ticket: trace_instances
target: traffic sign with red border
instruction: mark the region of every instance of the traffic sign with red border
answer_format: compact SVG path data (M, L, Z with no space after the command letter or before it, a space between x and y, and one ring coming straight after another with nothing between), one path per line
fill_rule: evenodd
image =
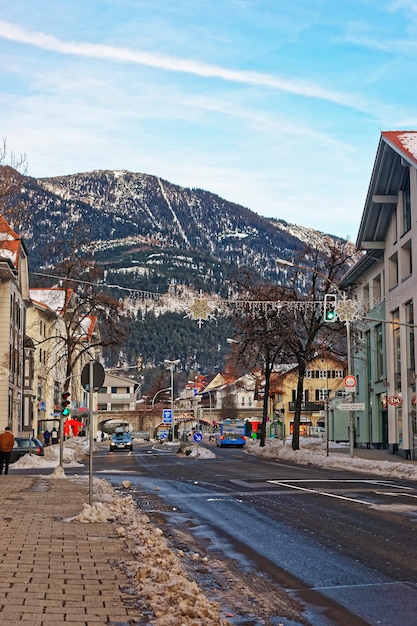
M351 389L355 387L356 387L357 381L355 376L353 375L348 375L344 377L344 386L347 388Z

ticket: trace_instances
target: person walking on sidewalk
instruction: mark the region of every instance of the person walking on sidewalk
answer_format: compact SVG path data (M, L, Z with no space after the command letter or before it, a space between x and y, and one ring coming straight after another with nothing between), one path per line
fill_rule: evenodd
M44 432L44 442L45 446L49 446L51 435L51 434L47 428Z
M2 474L4 468L4 474L8 475L9 464L11 452L13 448L15 439L13 435L9 426L5 426L5 432L0 435L0 474Z
M53 427L51 434L51 441L52 445L57 444L58 442L58 433L56 427Z

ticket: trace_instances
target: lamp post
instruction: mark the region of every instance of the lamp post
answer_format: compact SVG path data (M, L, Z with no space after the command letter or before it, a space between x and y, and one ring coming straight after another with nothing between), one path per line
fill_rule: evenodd
M174 360L168 360L164 360L164 365L170 370L171 384L171 409L172 431L172 442L174 442L174 428L175 424L174 415L174 382L173 377L175 366L180 363L180 359Z
M154 406L154 403L156 398L159 394L163 392L170 391L171 389L171 387L169 387L161 389L155 393L152 399L151 403L151 407L153 410Z
M352 367L351 358L351 353L350 322L357 318L357 306L352 300L346 299L345 294L341 292L337 284L323 273L315 268L299 265L283 259L276 259L276 263L305 271L309 271L322 277L330 286L334 287L341 300L337 307L336 314L341 322L345 322L346 332L347 354L347 360L348 374L351 374ZM354 411L349 411L349 441L350 455L353 459L354 453Z

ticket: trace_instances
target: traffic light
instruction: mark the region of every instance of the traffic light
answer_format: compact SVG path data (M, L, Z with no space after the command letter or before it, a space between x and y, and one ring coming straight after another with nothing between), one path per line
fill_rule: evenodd
M324 303L323 320L326 322L335 322L337 317L335 308L337 303L337 296L333 294L325 294L324 299Z
M62 394L61 409L61 414L63 417L67 417L70 415L71 411L70 404L71 404L69 399L71 394L67 391Z

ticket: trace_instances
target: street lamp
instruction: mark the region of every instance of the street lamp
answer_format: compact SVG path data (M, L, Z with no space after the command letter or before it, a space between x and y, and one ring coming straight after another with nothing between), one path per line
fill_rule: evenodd
M347 354L347 361L348 373L350 376L352 368L351 357L350 322L357 318L357 305L352 300L346 299L345 293L342 293L336 283L323 273L315 268L299 265L284 259L277 258L276 263L305 271L309 271L320 276L330 285L335 288L341 300L335 307L335 313L341 322L345 322L346 332ZM353 459L354 453L354 411L349 411L349 441L350 455Z
M164 392L172 390L171 389L171 387L169 387L161 389L155 393L152 399L151 403L151 407L153 410L154 406L154 403L156 398L159 394Z
M174 442L174 428L175 424L174 417L174 386L173 375L176 364L177 366L180 362L179 358L178 360L168 360L164 360L164 365L170 370L171 382L171 409L172 431L172 442Z

